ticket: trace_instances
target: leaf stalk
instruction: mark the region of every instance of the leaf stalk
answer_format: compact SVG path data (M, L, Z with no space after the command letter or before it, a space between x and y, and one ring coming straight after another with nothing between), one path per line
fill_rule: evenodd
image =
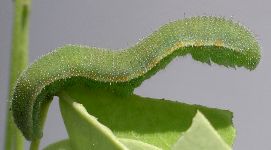
M10 66L9 90L9 100L7 106L6 132L5 135L5 147L4 145L5 150L23 150L24 148L24 138L19 130L16 126L13 120L11 108L11 101L13 93L13 90L17 79L20 74L26 67L28 63L28 59L29 37L29 21L31 6L31 0L14 0L13 3L14 10L13 17L13 27L11 51Z

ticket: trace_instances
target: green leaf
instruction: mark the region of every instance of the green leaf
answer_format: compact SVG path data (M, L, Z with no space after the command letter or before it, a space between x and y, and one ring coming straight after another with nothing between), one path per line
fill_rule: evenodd
M130 150L162 150L152 145L135 140L121 138L121 139L118 140L123 144ZM67 139L49 145L45 148L42 150L72 150L71 143L72 142L68 139Z
M202 113L198 112L194 118L191 126L182 136L175 145L174 145L172 150L231 150L231 149L228 144L225 143L225 142L212 126Z
M77 103L72 100L67 96L63 94L61 94L60 106L65 125L68 132L72 148L78 150L87 150L91 149L96 150L105 150L109 149L116 150L123 150L127 149L113 134L110 129L98 122L96 118L88 114L82 104Z
M115 137L110 129L98 122L96 118L88 114L83 105L78 103L74 102L72 98L62 92L60 93L62 100L60 102L61 112L70 138L69 143L73 149L88 150L88 149L99 150L107 149L114 150L112 149L121 150L127 150L125 149L134 150L146 149L149 150L161 150L156 147L146 143L140 141L128 139L119 139ZM65 142L66 145L69 142Z
M125 96L99 89L91 89L80 86L75 86L65 90L65 94L59 94L61 107L65 124L72 141L81 142L78 146L82 146L82 143L92 143L91 140L83 141L89 138L98 137L96 134L103 134L106 141L114 139L113 145L123 138L131 140L137 140L137 143L143 142L163 149L168 150L177 142L181 134L189 128L198 109L208 118L219 134L227 144L232 145L235 135L235 131L232 125L232 113L228 111L208 108L196 105L189 105L173 101L145 98L135 95ZM94 124L86 123L82 123L77 119L80 119L78 113L87 116L90 114L96 117L95 119L92 117L86 117L93 120ZM71 105L75 108L68 106L62 107L67 104L66 100L78 102ZM96 131L92 131L94 125L97 126ZM131 148L132 145L127 145L122 142L126 147ZM90 132L80 131L84 129L90 130L88 131ZM84 107L78 104L78 103L84 104ZM113 143L107 142L108 146ZM133 141L129 141L131 144Z
M136 140L128 139L120 138L122 139L119 139L121 143L122 143L130 150L161 150L161 149L152 145Z
M226 143L212 126L208 120L206 119L202 113L198 111L194 118L193 119L192 125L190 127L173 146L172 150L231 150L231 149L227 143ZM130 150L162 150L158 148L148 144L136 140L126 139L119 139L119 141L125 145ZM70 141L68 140L65 140L58 142L48 146L48 147L43 150L72 150L70 145ZM90 123L88 127L92 126ZM79 129L74 129L77 130Z

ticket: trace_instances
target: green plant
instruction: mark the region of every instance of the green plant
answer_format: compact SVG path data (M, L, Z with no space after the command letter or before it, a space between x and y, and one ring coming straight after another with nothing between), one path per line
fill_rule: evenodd
M41 58L28 67L20 76L14 90L12 102L12 109L15 122L26 138L32 141L31 149L38 149L43 127L50 102L55 95L59 96L62 116L70 138L48 146L47 150L60 148L71 149L190 149L217 149L226 150L231 148L235 135L235 131L232 125L232 113L228 111L181 103L164 100L141 97L133 94L133 90L144 81L166 66L174 57L190 54L195 60L209 64L213 62L228 67L244 67L252 71L257 65L260 58L259 47L255 39L249 31L242 26L229 20L213 17L195 17L168 23L152 34L131 48L119 51L73 45L68 45L57 49Z
M16 128L16 126L13 121L12 113L9 108L11 107L11 101L13 93L13 89L15 85L17 79L21 72L26 68L28 60L28 39L29 33L28 35L29 29L29 17L31 9L31 1L29 0L14 0L13 3L14 10L13 19L13 31L12 40L10 68L9 94L9 99L7 109L6 133L5 138L5 150L22 150L24 146L24 138L20 131Z

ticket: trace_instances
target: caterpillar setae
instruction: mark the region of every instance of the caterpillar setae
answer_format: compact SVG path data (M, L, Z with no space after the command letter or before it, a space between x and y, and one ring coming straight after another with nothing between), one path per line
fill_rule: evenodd
M12 102L12 109L15 122L25 137L29 140L33 140L42 137L42 117L46 114L46 109L55 94L66 87L78 83L84 83L91 87L98 87L110 89L120 93L130 93L146 79L165 67L171 60L177 56L183 56L189 54L196 60L205 63L211 64L212 62L229 67L244 67L250 70L254 69L260 61L260 49L258 44L254 37L246 28L239 24L227 19L214 17L194 17L171 22L161 27L156 31L130 48L114 51L107 49L98 48L76 45L67 45L56 50L40 58L31 65L22 73L18 79L14 90Z

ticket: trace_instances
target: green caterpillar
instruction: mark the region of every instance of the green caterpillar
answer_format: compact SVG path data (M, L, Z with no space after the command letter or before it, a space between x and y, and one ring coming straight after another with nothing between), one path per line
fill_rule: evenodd
M41 138L43 120L41 120L46 113L47 108L54 95L68 86L80 83L86 84L91 88L106 88L121 94L125 93L127 94L132 93L134 88L138 86L145 80L167 65L171 60L177 56L182 56L190 53L194 59L204 63L210 64L212 62L229 67L244 67L250 70L254 69L260 61L260 49L258 44L253 35L244 27L237 23L223 18L209 17L194 17L176 21L166 24L146 38L130 48L116 51L105 49L83 46L69 45L59 48L52 52L42 57L34 63L22 73L18 80L13 94L12 107L15 122L26 138L30 140Z

